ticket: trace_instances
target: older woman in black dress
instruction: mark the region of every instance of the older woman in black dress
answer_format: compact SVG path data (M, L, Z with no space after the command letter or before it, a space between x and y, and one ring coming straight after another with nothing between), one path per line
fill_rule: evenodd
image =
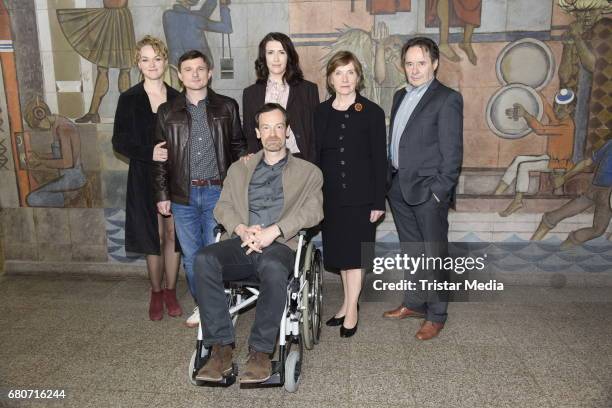
M261 149L261 143L255 133L256 126L255 119L255 113L266 103L278 103L287 110L289 121L287 148L295 155L311 162L314 160L314 149L315 141L313 127L313 113L319 102L318 87L313 83L304 79L299 63L299 57L291 40L286 34L275 32L267 34L260 42L258 58L255 62L257 79L256 83L246 88L243 93L243 131L248 142L249 152L254 153Z
M385 189L387 162L385 118L384 112L379 106L360 95L358 91L363 88L362 66L354 54L341 50L329 60L326 71L328 92L333 96L318 106L315 112L315 123L317 162L324 174L324 220L322 224L325 269L340 270L344 292L344 300L336 315L327 321L328 326L341 325L340 333L341 337L350 337L356 332L358 320L358 300L362 284L361 243L374 242L376 223L385 212Z
M159 320L163 318L164 302L170 316L181 316L182 310L176 298L175 288L181 255L175 251L175 242L174 219L170 217L163 217L157 211L154 201L152 189L151 168L153 161L167 161L167 152L162 145L153 145L157 109L161 104L176 97L179 93L164 83L163 78L167 65L167 48L161 40L147 35L136 46L136 62L145 80L120 95L116 111L112 142L114 150L130 159L126 200L125 244L126 251L146 254L147 267L151 285L151 296L149 308L149 316L151 320ZM166 286L162 291L163 280Z

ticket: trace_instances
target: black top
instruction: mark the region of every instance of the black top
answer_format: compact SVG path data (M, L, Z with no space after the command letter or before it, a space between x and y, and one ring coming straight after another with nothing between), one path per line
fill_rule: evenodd
M125 245L126 251L149 254L160 254L160 240L158 229L156 205L153 198L151 169L153 161L154 138L156 115L152 110L149 99L144 88L143 81L120 95L116 110L112 142L115 151L129 159L130 163L128 174L126 201ZM166 84L167 101L173 100L180 93Z
M319 103L318 88L314 83L304 80L290 86L286 110L289 118L289 124L294 134L300 152L297 156L311 162L314 162L314 149L315 139L313 127L313 117L314 111ZM243 132L247 140L249 152L253 153L259 151L262 147L260 142L255 133L255 113L265 104L266 83L256 83L243 90Z
M346 151L344 145L348 142L344 141L347 136L344 128L346 120L351 118L349 113L332 109L328 118L327 127L322 143L320 151L320 168L325 169L323 190L325 198L331 196L335 190L344 189L348 187L346 180L347 176L346 161L344 156Z
M315 126L316 134L315 161L322 170L324 177L324 196L326 201L332 201L341 206L363 205L370 204L372 210L385 210L386 180L387 162L385 116L384 112L379 106L358 94L355 103L345 111L337 111L332 107L333 97L320 104L315 111Z

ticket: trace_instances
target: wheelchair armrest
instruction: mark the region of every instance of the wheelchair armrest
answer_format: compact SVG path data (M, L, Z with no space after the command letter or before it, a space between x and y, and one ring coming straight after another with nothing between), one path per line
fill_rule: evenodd
M319 233L320 229L319 225L314 227L302 229L298 232L298 236L303 236L305 241L307 242Z
M213 231L215 236L218 234L222 234L226 232L226 231L223 225L219 224L218 224L214 227Z

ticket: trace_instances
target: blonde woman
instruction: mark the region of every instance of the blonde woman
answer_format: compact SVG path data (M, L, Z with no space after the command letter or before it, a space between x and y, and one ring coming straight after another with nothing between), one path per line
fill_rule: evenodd
M126 251L146 254L147 269L151 284L151 295L149 309L150 320L162 320L165 303L169 316L175 317L182 315L182 310L176 298L176 284L180 260L180 254L176 251L175 242L174 220L172 216L164 217L157 212L153 196L151 180L151 166L154 161L167 161L167 152L162 144L153 145L157 110L160 105L175 98L180 93L164 83L163 77L168 64L168 51L166 45L159 39L146 35L136 46L136 63L144 80L120 95L116 111L112 143L115 151L129 158L130 162L128 177L126 200L125 246Z

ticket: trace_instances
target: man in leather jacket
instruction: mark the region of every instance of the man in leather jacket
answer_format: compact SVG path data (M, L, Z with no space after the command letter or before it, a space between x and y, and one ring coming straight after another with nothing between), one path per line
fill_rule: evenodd
M158 108L155 148L164 162L155 162L153 171L154 197L159 212L164 216L174 214L176 231L182 250L185 269L191 294L195 297L196 292L193 271L193 263L196 252L202 247L214 242L214 228L216 224L213 215L213 210L219 198L223 180L231 163L246 153L247 144L241 129L238 104L234 99L217 94L208 87L212 74L211 63L208 57L199 51L193 50L185 53L179 59L178 65L179 77L184 86L184 92L173 100L163 104ZM198 314L195 310L191 318L187 319L187 326L198 326Z

